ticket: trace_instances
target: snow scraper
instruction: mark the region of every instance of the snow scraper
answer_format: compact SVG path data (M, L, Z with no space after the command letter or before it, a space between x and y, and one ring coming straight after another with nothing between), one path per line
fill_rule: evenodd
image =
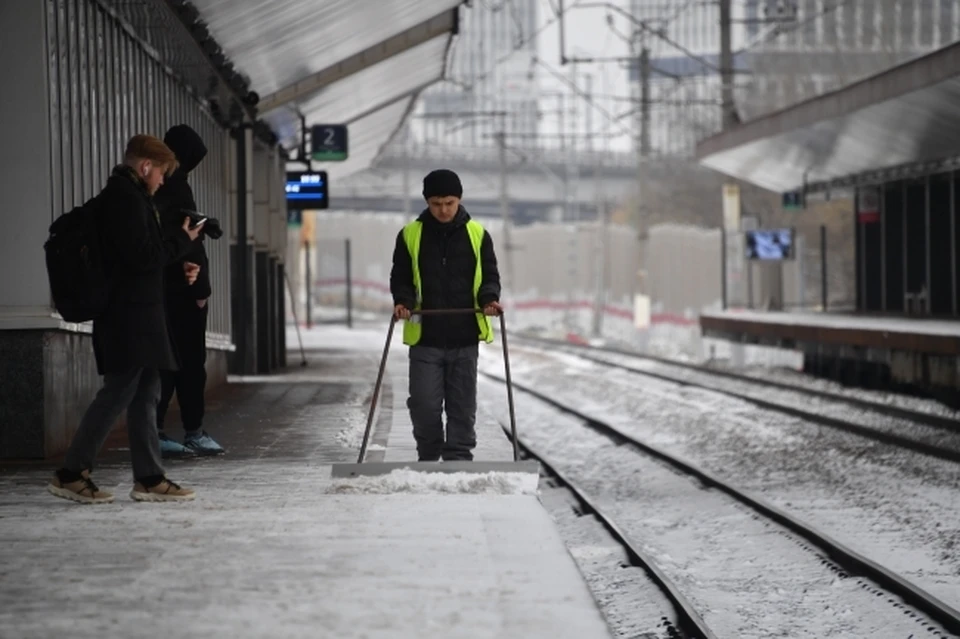
M395 317L391 318L363 438L357 463L351 464L345 463L333 464L331 473L332 477L348 477L384 475L398 469L408 469L416 471L453 473L457 472L480 473L498 472L539 474L539 463L535 460L520 460L508 353L507 337L504 314L500 313L500 332L503 349L508 405L511 425L511 439L513 446L513 461L490 461L400 462L364 462L365 457L394 330L397 321ZM478 313L477 309L445 309L441 310L422 310L412 311L413 315Z

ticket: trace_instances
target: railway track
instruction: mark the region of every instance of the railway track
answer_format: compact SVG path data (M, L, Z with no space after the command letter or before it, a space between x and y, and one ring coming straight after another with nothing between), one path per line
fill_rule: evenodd
M667 575L648 554L643 551L640 544L632 539L584 490L580 485L556 467L543 453L539 452L519 436L516 443L527 457L538 460L546 473L570 491L582 508L583 512L594 516L623 549L629 558L632 565L643 569L674 606L675 620L667 620L667 632L671 639L685 637L692 639L719 639L703 620L696 608L683 594L679 587ZM506 424L500 423L506 437L512 441L510 428Z
M830 392L796 386L773 380L758 378L726 371L717 371L699 366L652 356L604 348L597 348L526 336L514 336L514 340L565 352L590 362L683 386L715 392L747 402L764 409L776 411L807 421L953 462L960 462L960 422L951 418L879 403ZM889 425L879 428L875 419L871 424L804 408L811 398L835 404L825 409L834 411L857 410L893 420ZM590 354L591 350L618 357L653 362L658 365L677 368L706 378L715 377L719 383L655 371L611 360L602 355ZM916 431L914 437L900 434L904 428ZM730 388L731 383L747 387L742 389ZM791 393L798 396L793 398L784 397Z
M645 456L664 462L681 473L696 479L707 487L721 491L760 516L805 539L849 574L869 579L884 590L876 592L877 596L891 595L890 601L898 604L896 598L926 615L947 632L960 636L960 612L910 581L839 542L824 532L766 501L742 490L689 462L626 433L597 418L537 390L514 381L513 387L560 412L574 417L586 427L610 439L619 446L625 445ZM570 489L585 510L595 515L609 532L624 548L635 564L642 566L665 592L675 606L680 627L691 637L716 637L703 622L701 615L659 566L639 549L638 545L571 477L567 476L546 456L521 439L517 443L528 455L537 459L548 472ZM931 632L938 628L922 619L912 610L905 611ZM505 384L505 378L480 370L480 376ZM510 431L501 423L506 435L510 439Z

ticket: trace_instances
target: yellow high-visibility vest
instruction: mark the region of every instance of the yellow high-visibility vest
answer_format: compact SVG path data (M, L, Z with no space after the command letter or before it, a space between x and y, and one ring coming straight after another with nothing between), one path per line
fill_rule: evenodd
M484 228L477 221L469 220L466 225L471 244L476 258L476 264L473 289L474 308L478 309L477 319L479 330L478 338L488 343L493 342L493 329L490 317L482 314L477 298L482 281L481 246L484 235ZM406 225L403 229L403 237L412 261L413 282L416 294L415 310L420 310L422 305L422 283L419 268L419 252L423 226L422 222L418 220ZM420 341L422 333L421 316L415 316L405 322L403 332L403 343L411 346L416 344Z

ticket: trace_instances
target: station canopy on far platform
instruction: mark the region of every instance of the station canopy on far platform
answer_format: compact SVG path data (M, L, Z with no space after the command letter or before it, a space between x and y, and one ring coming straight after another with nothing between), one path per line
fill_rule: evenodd
M704 166L773 191L786 192L807 186L811 191L847 187L925 173L952 166L960 152L960 122L955 114L960 99L960 43L956 43L840 89L747 122L702 141L697 147L697 157Z

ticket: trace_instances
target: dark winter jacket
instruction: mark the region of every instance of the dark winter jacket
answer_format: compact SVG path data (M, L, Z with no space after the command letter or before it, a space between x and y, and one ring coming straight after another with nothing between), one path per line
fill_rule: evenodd
M167 236L162 235L158 214L142 180L127 166L118 166L113 171L104 189L98 206L97 223L104 255L104 267L111 281L110 301L104 313L94 321L93 340L98 371L101 375L126 372L137 367L173 370L177 369L177 361L169 338L164 305L163 272L168 265L182 258L190 247L190 237L181 229Z
M422 309L474 308L473 291L476 261L466 226L471 217L462 206L454 219L447 223L438 222L427 209L418 218L423 224L419 258L419 267L422 284ZM424 316L420 345L444 348L456 348L475 344L480 340L476 315L466 315ZM412 261L401 231L396 239L390 283L395 304L402 304L410 309L415 309L416 295L413 283ZM497 260L491 236L485 232L481 246L482 281L477 300L481 307L499 299L501 291Z
M208 152L200 136L188 125L176 125L167 132L164 141L176 155L179 163L177 171L165 181L154 197L161 216L164 232L170 234L181 228L187 211L198 211L192 190L187 180L189 173L199 165ZM212 293L209 272L209 263L204 244L203 232L192 243L184 259L167 267L165 281L169 310L173 316L181 311L192 312L196 309L196 300L208 299ZM200 270L197 279L191 286L187 283L183 269L183 262L190 262L200 265Z

